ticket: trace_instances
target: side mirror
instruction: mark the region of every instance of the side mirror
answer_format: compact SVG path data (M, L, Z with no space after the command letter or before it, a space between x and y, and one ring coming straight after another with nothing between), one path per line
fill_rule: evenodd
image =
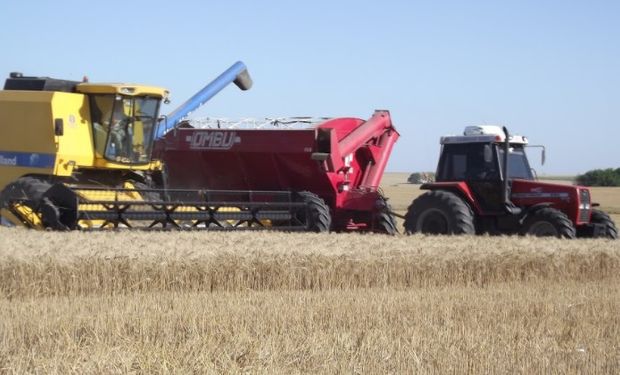
M532 148L533 147L537 148L541 148L541 165L544 165L546 160L546 149L544 145L527 145L528 148Z
M490 163L492 162L493 154L491 146L488 144L487 143L484 147L484 159L485 163Z

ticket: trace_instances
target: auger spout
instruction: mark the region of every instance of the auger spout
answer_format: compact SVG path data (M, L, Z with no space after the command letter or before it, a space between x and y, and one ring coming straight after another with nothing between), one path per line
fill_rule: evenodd
M167 115L166 119L160 122L157 133L156 138L160 138L164 136L166 132L172 128L191 113L200 107L232 82L242 90L247 90L251 88L253 83L246 66L243 62L238 61L193 96Z

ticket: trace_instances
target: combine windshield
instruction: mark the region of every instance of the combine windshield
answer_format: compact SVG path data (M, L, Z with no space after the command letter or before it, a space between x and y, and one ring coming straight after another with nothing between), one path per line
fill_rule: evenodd
M111 161L129 164L142 164L150 162L157 112L160 99L152 97L135 97L110 94L106 95L91 95L91 102L92 122L93 126L95 150L98 157L103 157Z

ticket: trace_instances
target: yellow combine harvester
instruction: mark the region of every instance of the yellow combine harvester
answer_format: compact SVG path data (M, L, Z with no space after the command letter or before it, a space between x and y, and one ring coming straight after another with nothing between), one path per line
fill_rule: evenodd
M76 209L64 209L77 204L75 192L86 186L94 189L81 191L79 195L85 200L100 201L128 201L143 200L142 193L132 189L145 187L148 172L161 170L161 163L150 160L161 101L169 98L166 89L148 86L117 84L98 84L33 77L25 77L18 73L12 73L0 95L0 182L3 222L38 228L67 229L82 225L90 226L102 220L76 220Z
M239 192L195 190L165 190L163 164L151 158L155 142L167 131L157 125L174 125L187 114L208 100L231 81L244 90L252 85L244 65L238 62L166 118L158 118L160 104L168 100L168 90L156 87L128 84L99 84L54 79L46 77L29 77L12 72L0 94L0 203L1 225L58 230L108 228L194 228L227 229L260 227L271 214L290 223L296 218L291 206L306 207L289 202L255 202L239 196ZM302 221L290 228L303 230L306 224Z

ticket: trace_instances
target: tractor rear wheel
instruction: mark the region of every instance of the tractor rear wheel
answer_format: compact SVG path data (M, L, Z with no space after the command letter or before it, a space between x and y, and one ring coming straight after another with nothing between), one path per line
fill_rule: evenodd
M472 210L466 202L457 195L448 191L437 190L427 192L415 199L409 207L405 219L404 226L407 234L417 233L430 234L475 234L474 217Z
M49 199L42 196L53 186L47 181L34 177L27 176L20 178L6 186L0 194L0 208L9 208L10 202L14 200L25 200L24 205L28 207L35 212L41 215L41 220L45 228L50 228L56 230L65 230L68 228L59 221L60 213L58 207Z
M306 225L306 231L311 232L329 232L331 225L331 220L330 209L323 199L322 199L317 195L311 192L305 191L297 192L297 201L306 203L306 209L299 213L298 219Z
M536 210L534 213L527 217L523 225L522 234L540 237L554 237L571 239L576 238L576 231L573 224L564 212L550 207L546 207Z
M377 211L374 215L373 220L373 231L377 233L381 233L391 235L396 235L398 231L395 219L391 211L392 211L391 207L385 198L381 196L378 203L380 206Z
M614 222L608 214L603 211L597 209L593 209L591 215L591 223L596 224L603 224L605 227L605 237L611 239L618 239L618 231L616 226Z

